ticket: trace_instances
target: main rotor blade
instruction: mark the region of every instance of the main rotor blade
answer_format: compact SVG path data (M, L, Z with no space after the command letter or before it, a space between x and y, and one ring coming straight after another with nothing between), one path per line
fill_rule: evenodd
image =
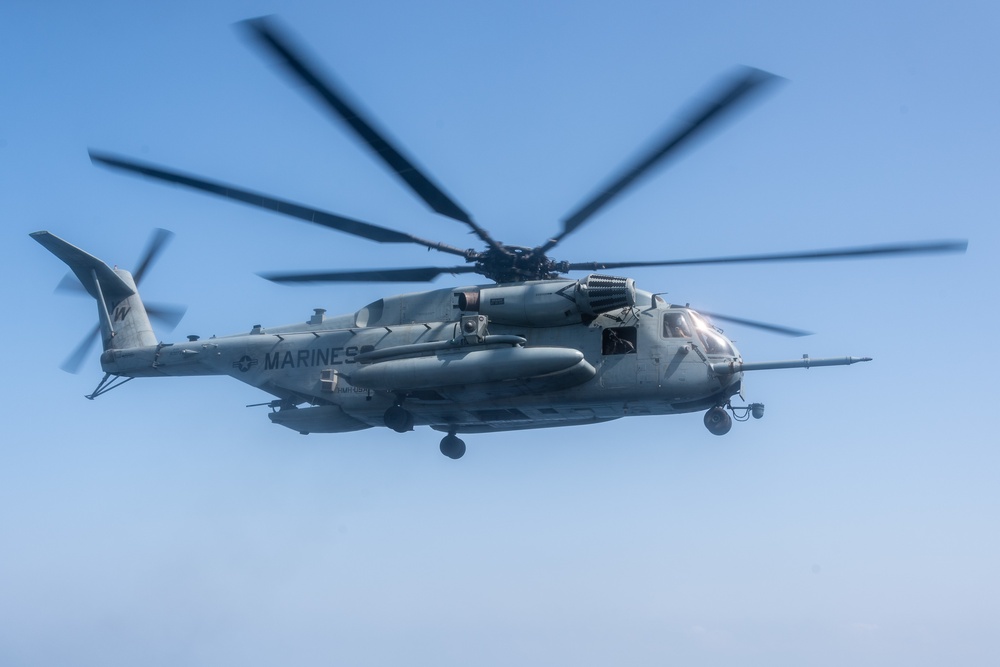
M83 362L98 338L101 326L97 324L88 332L82 340L61 365L60 368L65 371L74 374L78 373Z
M419 197L434 211L468 225L481 239L492 247L498 247L486 231L478 226L467 212L463 209L390 141L383 132L376 129L371 121L364 116L330 74L323 72L321 67L305 55L303 51L273 17L261 17L242 22L250 35L282 64L296 78L310 88L324 105L345 123L347 127Z
M902 244L890 244L838 249L709 258L642 262L608 262L567 263L559 266L560 270L568 271L579 270L595 271L622 268L694 265L749 263L809 260L822 260L846 258L861 258L881 256L966 252L968 242L964 240L945 240Z
M458 266L448 268L432 267L424 267L393 269L325 272L277 273L263 273L258 275L270 281L282 283L321 282L428 282L443 274L476 273L476 266Z
M171 231L160 228L156 228L147 245L135 270L132 274L135 283L138 285L146 272L156 260L166 245L174 235Z
M174 171L165 168L90 149L89 153L93 163L184 186L310 222L381 243L413 243L435 250L466 257L467 251L440 242L430 241L402 232L341 216L306 206L237 187Z
M764 330L769 332L787 336L798 337L813 335L813 333L795 328L779 325L718 314L698 309L695 311L714 320L725 321L744 326Z
M622 169L616 177L596 195L582 205L563 220L563 229L558 235L539 248L541 253L547 252L640 178L680 149L693 138L698 136L742 103L748 100L753 92L760 91L767 84L780 80L778 76L753 68L743 68L715 93L708 102L695 111L681 128L672 131L657 141L637 159Z

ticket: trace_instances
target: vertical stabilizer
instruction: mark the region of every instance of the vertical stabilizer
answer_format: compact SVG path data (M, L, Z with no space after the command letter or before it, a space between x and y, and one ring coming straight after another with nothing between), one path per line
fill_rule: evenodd
M102 323L102 341L104 350L152 346L158 343L144 305L137 290L131 273L121 269L113 269L116 275L132 288L132 295L107 305L110 324L106 330Z
M101 337L104 350L152 346L157 344L147 313L138 293L132 276L128 271L110 267L99 259L46 231L31 233L33 238L68 266L78 278L85 289L97 302Z

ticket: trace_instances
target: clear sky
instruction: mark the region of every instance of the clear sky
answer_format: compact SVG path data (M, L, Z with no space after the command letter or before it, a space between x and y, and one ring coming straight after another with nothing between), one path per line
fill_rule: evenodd
M1000 621L998 447L991 395L997 308L1000 5L992 2L363 2L13 2L0 5L0 171L5 427L0 449L0 665L667 665L994 665ZM164 341L306 320L315 306L348 313L384 294L422 289L417 285L281 287L257 278L256 271L425 265L453 260L413 247L380 245L91 166L87 147L125 153L461 246L472 244L461 225L433 214L241 40L232 23L275 11L427 171L501 241L535 246L558 229L558 221L720 76L742 63L780 74L789 83L587 224L554 253L567 260L652 260L951 238L969 238L968 254L876 261L632 270L639 287L709 310L801 327L817 335L795 340L727 326L747 360L870 354L875 362L843 368L761 372L747 376L747 399L766 403L767 415L718 438L705 431L699 415L627 419L593 427L466 437L469 453L457 463L438 454L439 434L424 428L402 436L384 429L304 437L268 422L264 409L243 407L269 397L227 378L139 380L93 402L83 399L101 377L96 353L75 376L58 366L96 319L93 302L52 292L65 268L27 235L46 228L113 264L132 265L156 226L178 235L142 286L145 299L187 304L186 318Z

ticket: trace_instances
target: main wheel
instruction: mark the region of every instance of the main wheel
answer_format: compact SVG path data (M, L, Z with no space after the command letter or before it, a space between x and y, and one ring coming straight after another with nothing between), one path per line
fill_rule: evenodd
M712 434L721 436L729 432L732 426L732 420L729 414L721 407L717 406L707 411L704 417L704 423L706 427Z
M442 439L440 445L440 452L451 459L459 459L466 453L466 447L465 442L453 434L449 434Z
M384 417L384 422L387 427L399 433L412 431L414 422L413 415L399 405L394 405L386 410Z

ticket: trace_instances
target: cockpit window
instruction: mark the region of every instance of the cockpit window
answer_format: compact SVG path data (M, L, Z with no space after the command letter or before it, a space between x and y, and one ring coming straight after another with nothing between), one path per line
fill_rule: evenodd
M670 338L690 338L692 335L692 329L683 313L679 312L669 312L664 314L663 323L663 337Z
M695 329L699 339L703 345L706 355L716 355L735 356L735 352L732 346L727 339L723 336L712 326L692 313L691 317L695 324Z
M733 356L734 354L731 346L724 337L714 331L698 329L698 334L704 346L707 355L720 355Z

